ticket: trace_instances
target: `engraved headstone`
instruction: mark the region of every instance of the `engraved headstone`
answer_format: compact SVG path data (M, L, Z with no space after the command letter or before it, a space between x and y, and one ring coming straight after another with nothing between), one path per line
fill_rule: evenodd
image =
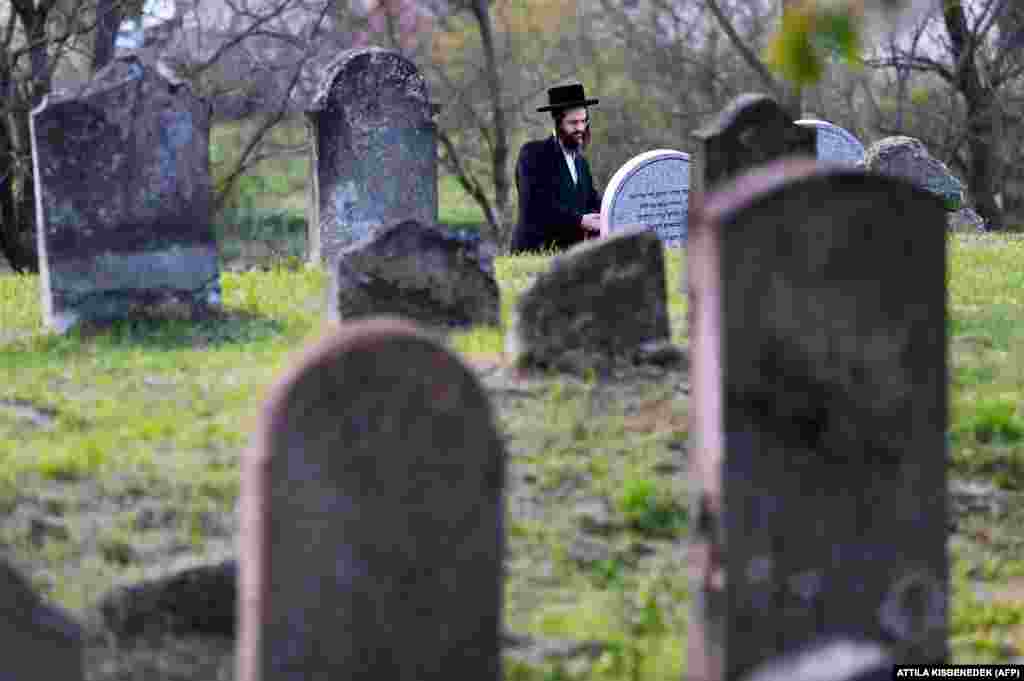
M949 581L947 553L946 435L947 415L945 215L935 200L903 180L792 158L750 171L709 197L691 228L687 271L690 278L692 407L691 475L696 487L696 536L690 552L695 608L689 635L688 677L712 681L742 678L766 662L830 637L854 633L888 645L893 658L912 664L947 659ZM895 230L893 224L936 225L936 229Z
M659 149L640 154L626 163L613 175L604 192L601 209L601 235L605 236L628 227L642 227L653 230L665 245L682 247L686 242L689 186L689 155L675 150Z
M734 99L714 121L694 133L698 141L694 172L691 177L691 193L711 192L717 185L749 169L786 156L797 155L816 157L816 134L814 130L796 125L793 118L772 98L759 94L743 94Z
M855 167L863 164L865 155L865 147L854 135L845 129L829 122L815 119L802 119L795 122L798 125L815 129L817 136L817 158L822 161L834 162L850 165Z
M34 681L38 679L84 681L83 656L83 630L66 612L48 605L35 593L28 581L5 561L0 560L0 634L4 642L4 654L0 664L0 679L7 681Z
M502 594L504 451L488 398L474 374L448 350L399 319L377 318L344 324L308 348L269 392L252 446L242 463L238 681L320 679L449 681L453 679L501 679L499 640Z
M105 320L130 316L135 312L173 302L198 310L220 303L219 265L211 220L212 195L209 168L209 106L182 84L173 84L134 57L117 58L74 96L47 96L31 116L44 322L61 333L80 320Z
M331 263L342 248L369 235L372 230L402 220L416 220L425 225L438 222L436 131L426 81L411 61L397 52L372 47L344 51L327 66L308 114L313 131L314 147L310 205L309 250L311 262Z

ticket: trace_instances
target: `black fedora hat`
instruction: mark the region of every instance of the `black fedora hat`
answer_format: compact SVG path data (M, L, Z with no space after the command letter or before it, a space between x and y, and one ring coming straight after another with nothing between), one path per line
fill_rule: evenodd
M563 109L597 104L599 100L595 99L586 99L583 85L579 82L566 85L553 87L548 90L549 105L537 108L538 112Z

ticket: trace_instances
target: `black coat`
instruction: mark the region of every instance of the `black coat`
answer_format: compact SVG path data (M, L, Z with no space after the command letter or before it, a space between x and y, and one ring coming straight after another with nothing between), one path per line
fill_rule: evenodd
M555 136L546 139L528 142L521 148L516 169L516 184L519 197L519 217L512 243L512 253L550 247L564 249L585 240L581 221L583 214L600 212L601 198L594 188L589 166L585 158L579 156L579 182L574 184L561 148Z

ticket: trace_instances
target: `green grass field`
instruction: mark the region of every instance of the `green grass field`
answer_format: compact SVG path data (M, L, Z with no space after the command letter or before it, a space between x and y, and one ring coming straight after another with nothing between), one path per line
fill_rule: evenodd
M0 504L12 519L20 505L61 504L68 534L34 542L30 530L12 521L0 525L2 551L30 572L36 587L51 600L82 614L111 583L138 577L154 566L134 556L134 547L156 540L133 525L139 499L175 511L160 537L199 555L232 542L231 532L210 530L210 516L232 517L239 490L238 462L266 389L300 347L322 332L325 275L320 268L284 266L265 271L223 272L224 318L198 323L176 320L121 322L103 330L60 337L42 331L38 277L0 275ZM683 572L670 553L687 537L686 485L678 470L678 444L685 441L686 402L667 385L651 384L629 401L597 407L593 384L554 379L528 399L503 401L497 408L514 470L529 473L542 520L513 519L508 523L510 560L506 607L508 620L518 629L538 635L610 641L610 650L585 669L509 664L507 679L678 679L682 668L689 595ZM987 482L1016 500L1024 487L1024 269L1024 237L987 235L949 237L950 474ZM953 559L952 626L954 661L1005 661L1024 652L1024 528L1016 502L1001 517L967 516L950 543ZM500 357L513 304L532 276L546 267L548 256L499 257L495 265L502 296L502 329L465 332L452 338L452 347L468 361ZM580 497L607 499L624 524L612 534L610 558L582 567L571 559L574 505ZM677 291L684 264L679 251L666 251L673 342L686 344L686 302ZM458 188L442 183L443 213L451 223L469 224L478 217L464 200L452 200ZM652 562L626 559L637 544L656 547ZM102 514L104 522L90 525L89 514ZM567 484L580 487L574 495L561 494ZM979 585L993 597L979 600Z
M133 320L58 337L42 329L39 277L10 274L0 262L0 556L23 570L39 593L94 627L96 600L112 586L159 574L182 557L211 561L234 551L240 464L267 389L303 346L324 332L325 271L303 265L310 166L306 153L264 161L240 179L215 226L224 265L263 264L263 269L223 269L223 316L209 321ZM605 650L593 660L506 661L505 681L678 681L683 673L691 598L683 557L690 533L686 375L671 372L612 385L549 375L505 391L488 386L508 457L504 620L509 630L539 637L603 641ZM950 537L951 579L949 622L953 662L1005 662L1024 658L1024 264L1024 235L950 235L948 250L949 385L948 470L951 479L978 483L1002 499L1002 508L961 514ZM233 679L229 643L205 649L194 641L113 642L101 631L87 635L88 681ZM473 367L502 360L505 337L516 299L551 256L497 257L495 267L501 293L501 327L459 333L450 339L452 350ZM483 213L451 176L439 176L439 223L471 231L484 223ZM223 180L256 124L246 122L215 125L210 139L214 185ZM685 264L680 251L666 250L667 290L673 343L687 345L686 301L678 291ZM306 142L305 122L298 116L273 129L272 142L292 146ZM594 502L607 503L607 525L599 532L583 532ZM580 537L588 540L595 555L581 560Z

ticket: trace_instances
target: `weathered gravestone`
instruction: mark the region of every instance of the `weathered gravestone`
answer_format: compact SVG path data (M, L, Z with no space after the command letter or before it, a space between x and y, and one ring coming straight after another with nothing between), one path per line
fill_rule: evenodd
M896 136L882 139L872 144L866 153L865 166L870 171L904 179L921 188L927 190L941 199L947 211L956 211L962 206L964 197L963 185L944 163L931 156L924 144L919 139L903 136Z
M432 328L445 330L483 324L496 326L500 324L500 292L493 270L493 255L482 242L461 239L438 228L407 220L384 228L340 252L333 267L328 296L328 318L333 321L380 315L397 315Z
M0 678L4 681L36 681L40 679L51 679L55 681L84 681L82 637L82 628L62 611L45 604L22 576L4 561L0 560L0 636L3 640L4 654L0 664Z
M634 229L615 233L606 239L585 242L554 258L549 269L541 273L517 300L506 342L507 350L517 365L559 369L579 373L591 367L609 368L620 361L669 361L677 358L668 345L670 336L663 250L654 232Z
M734 99L713 122L693 133L698 141L694 172L691 181L691 192L696 193L710 192L723 182L751 168L785 156L798 155L816 157L816 130L794 124L794 119L775 101L766 95L744 94Z
M796 125L814 129L816 133L817 158L822 161L839 163L856 167L864 163L865 149L862 143L851 133L845 129L829 122L815 119L802 119L796 121Z
M605 236L626 228L641 226L653 230L665 245L680 246L686 244L687 228L690 160L688 154L673 150L659 149L640 154L626 163L615 173L605 189L601 209L601 235Z
M947 212L947 230L957 232L985 232L985 221L973 210L964 204L964 190L961 182L943 162L931 156L924 144L919 139L903 136L895 136L879 140L868 149L865 156L865 167L871 171L905 179L939 198Z
M308 349L270 391L252 447L243 460L241 501L239 681L298 679L351 679L409 681L501 678L499 643L502 586L504 453L487 396L471 371L442 346L399 320L382 318L346 324Z
M818 166L816 161L787 160L749 172L709 198L691 229L687 269L690 279L692 396L692 478L699 492L695 512L697 535L689 553L696 607L689 632L688 678L711 681L739 679L766 661L834 636L857 635L885 646L903 663L939 661L947 657L946 358L945 237L942 229L907 232L892 224L942 224L945 216L938 202L906 182L857 170Z
M326 67L321 85L308 112L314 146L310 204L309 250L311 262L331 263L342 247L367 237L374 228L410 218L429 225L438 221L436 150L436 130L426 81L411 61L396 52L373 47L344 51Z
M46 97L31 117L44 323L62 332L80 320L105 320L133 315L135 311L171 303L199 310L220 303L220 287L216 245L211 225L211 184L209 172L209 107L183 84L172 84L134 57L119 58L103 69L75 96Z

